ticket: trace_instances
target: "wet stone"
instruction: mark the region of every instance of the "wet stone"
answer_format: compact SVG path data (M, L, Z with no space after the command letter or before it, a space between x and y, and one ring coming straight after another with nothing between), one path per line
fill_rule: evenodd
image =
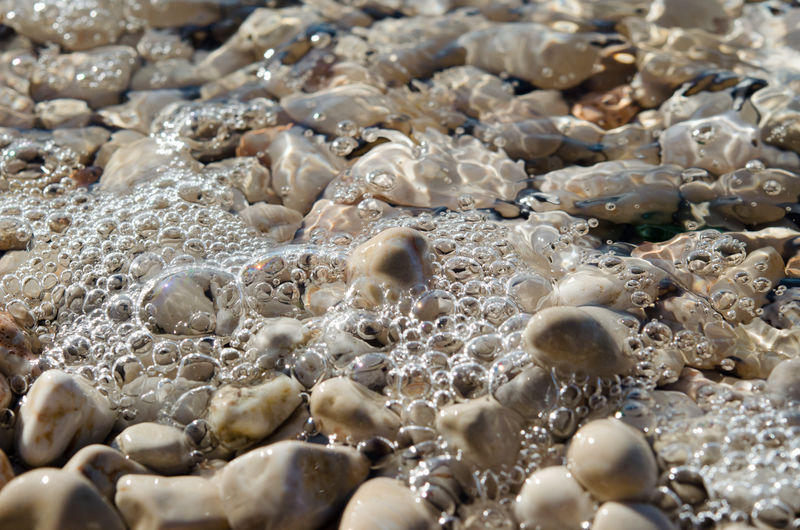
M623 348L623 342L629 330L622 322L623 315L604 308L591 306L577 307L560 306L545 309L536 313L529 322L524 333L524 343L536 361L546 368L553 367L567 371L579 370L592 375L605 376L625 373L632 365Z
M220 490L224 511L233 529L255 528L299 530L321 526L342 506L351 493L366 477L369 470L367 460L355 450L344 447L327 447L301 442L286 441L251 451L231 461L219 474L215 480Z
M126 527L112 504L97 491L89 480L79 474L52 468L40 468L21 474L7 484L0 491L0 525L11 530L19 530L35 528L57 528L67 530L78 530L91 526L112 530L121 530Z
M168 475L174 475L188 472L194 464L194 460L188 438L183 430L172 426L148 422L142 422L127 428L115 438L114 445L128 458L154 471Z
M135 530L142 530L154 528L190 528L202 530L226 530L230 528L220 499L220 495L212 480L192 476L162 477L155 475L128 475L119 479L114 502L128 527Z
M516 500L514 512L519 522L529 527L538 527L544 529L580 529L594 514L593 501L589 495L573 477L566 467L554 466L539 470L527 478Z
M17 427L16 445L17 453L25 463L31 466L42 466L56 461L65 454L70 455L86 445L103 441L111 430L114 420L109 401L85 379L59 370L47 370L33 384L24 399L19 411L19 423Z
M578 481L595 497L601 500L613 500L618 501L644 499L656 484L657 476L657 466L653 452L642 434L628 425L612 418L592 421L579 429L569 445L566 459L568 468Z
M259 385L242 388L231 386L224 386L217 390L210 400L207 418L208 424L219 441L226 446L233 449L239 449L267 437L287 419L302 401L300 395L303 389L297 381L279 373L275 378Z
M310 410L320 432L338 440L352 440L355 444L377 435L393 442L397 437L397 433L401 425L400 418L386 406L386 399L379 394L348 378L339 377L327 380L313 389L310 400Z

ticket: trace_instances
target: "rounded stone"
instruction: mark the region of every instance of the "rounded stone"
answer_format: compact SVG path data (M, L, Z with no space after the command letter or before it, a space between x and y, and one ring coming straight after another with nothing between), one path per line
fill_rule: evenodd
M440 528L433 509L424 501L416 497L407 486L398 480L384 477L379 477L367 481L358 488L346 506L338 530L370 530L379 528L383 530L432 530Z
M536 363L546 368L554 367L569 372L581 372L594 376L608 376L627 373L633 364L632 360L625 354L623 347L625 338L629 335L629 329L622 321L623 317L630 316L600 307L589 306L581 307L559 306L544 309L536 313L530 320L523 334L523 346L533 357Z
M674 530L676 527L661 510L649 504L635 503L606 502L597 510L592 526L592 530Z
M115 440L115 443L128 458L159 473L170 475L187 473L194 463L188 438L183 430L172 426L150 422L144 422L127 427Z
M128 475L118 480L115 502L129 528L135 530L190 528L194 530L226 530L230 528L222 506L219 493L213 482L205 478L193 476L163 477L155 475Z
M309 402L311 413L321 432L329 436L336 436L340 441L349 438L356 442L379 436L392 440L396 439L398 431L401 425L399 417L385 406L386 399L381 395L346 377L340 377L327 380L314 389Z
M642 499L657 485L658 469L654 454L643 435L638 431L617 419L608 418L589 422L578 430L572 439L566 454L567 466L581 485L585 487L593 496L602 501L618 501Z
M248 387L224 386L217 390L210 400L207 420L215 435L225 446L235 449L241 449L268 436L284 422L300 404L302 388L295 379L280 374L273 379L259 385Z
M12 480L0 490L0 528L7 530L28 530L35 529L84 530L88 528L96 528L106 530L124 530L125 526L110 503L93 487L91 482L80 474L53 468L40 468L22 474Z
M347 266L347 277L349 282L359 278L367 277L392 289L404 290L420 284L426 284L433 273L428 241L421 233L410 228L395 227L385 230L356 248L348 259Z
M784 397L789 400L800 400L800 358L795 358L782 361L774 367L767 380L767 389Z
M513 465L518 453L521 443L520 431L523 424L522 417L514 411L504 407L492 398L486 397L448 406L440 411L435 423L436 429L453 449L461 451L463 461L469 465L484 469Z
M351 493L369 474L369 462L365 457L353 449L345 447L331 447L296 441L284 441L251 451L233 460L224 467L215 480L220 492L225 513L233 529L302 530L320 527L339 510Z
M590 520L594 512L594 505L590 496L575 479L565 466L554 466L538 470L528 477L519 494L514 505L514 514L519 523L531 528L537 528L541 530L581 530L586 521Z
M56 461L64 454L68 455L89 444L102 442L113 428L114 414L107 399L84 378L57 370L47 370L33 384L19 409L19 423L16 429L16 443L17 453L28 466L41 466Z

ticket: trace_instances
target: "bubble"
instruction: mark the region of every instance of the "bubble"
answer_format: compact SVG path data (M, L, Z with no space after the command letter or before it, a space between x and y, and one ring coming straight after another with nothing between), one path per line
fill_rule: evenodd
M396 185L396 177L387 171L377 170L368 172L365 178L367 188L375 192L383 193L388 192L394 189Z

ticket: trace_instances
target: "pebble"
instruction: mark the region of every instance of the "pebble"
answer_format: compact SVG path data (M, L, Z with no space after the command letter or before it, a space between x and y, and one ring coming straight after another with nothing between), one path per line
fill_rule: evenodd
M5 530L85 530L90 527L106 530L125 530L125 525L114 508L93 486L91 482L80 474L53 468L40 468L23 473L6 484L0 491L0 526Z
M359 290L363 292L363 296L374 303L379 303L383 298L382 288L388 289L390 297L395 296L415 286L427 284L432 274L430 247L426 238L418 231L408 228L388 228L357 247L348 258L346 275L350 284L358 283Z
M99 183L99 189L119 193L130 192L133 187L157 177L165 167L175 166L190 169L199 169L200 164L184 151L166 151L161 148L160 144L150 137L145 137L133 142L125 144L116 149L104 165L104 172Z
M343 167L342 160L330 153L328 149L322 147L305 135L298 126L289 130L277 132L266 150L271 162L272 188L278 192L283 205L304 215L310 211L314 202Z
M353 491L365 480L369 472L369 464L366 458L354 450L346 447L330 447L295 441L285 441L248 452L227 464L215 479L221 495L224 510L233 530L260 528L267 530L303 530L320 527L340 509Z
M87 51L77 51L72 53L59 55L51 59L45 68L34 70L31 79L30 93L34 100L38 101L58 99L77 99L85 101L90 107L94 109L118 103L121 93L126 90L137 62L137 53L132 47L121 45L94 48ZM102 75L104 83L97 82L97 75ZM97 69L97 63L103 63L103 68Z
M767 389L789 400L800 401L800 359L795 358L784 360L775 366L767 379Z
M29 466L42 466L55 462L64 455L70 455L86 445L102 442L110 432L115 418L107 398L103 395L84 378L54 369L45 372L35 381L24 398L20 407L16 432L16 448L18 456Z
M248 202L252 204L263 202L277 205L280 201L277 191L273 189L270 170L266 167L254 156L238 156L206 165L206 171L219 171L229 179L234 187L243 193ZM245 133L240 141L244 141L249 133Z
M269 204L262 202L258 202L243 209L240 214L248 225L271 238L279 242L283 242L291 240L302 224L303 220L303 216L295 210L281 205Z
M79 473L92 482L94 486L109 502L113 502L116 491L117 482L121 477L131 474L146 474L151 472L147 468L117 450L105 445L93 444L80 449L64 466L62 470Z
M566 458L567 466L576 479L596 498L602 501L618 501L644 499L656 485L658 470L654 454L643 435L635 429L616 419L609 418L589 422L580 428L573 437L567 450Z
M0 449L0 491L9 482L15 477L15 473L12 466L4 450Z
M211 398L208 408L207 421L214 434L222 444L233 449L241 449L268 436L280 426L295 411L302 401L300 394L304 388L294 379L281 374L263 384L242 388L228 385L220 387Z
M401 424L399 416L387 408L385 397L346 377L337 377L325 381L313 389L309 403L311 414L315 421L320 432L341 441L351 439L354 444L376 436L395 441Z
M339 526L339 530L370 530L378 528L385 530L432 530L440 528L433 508L419 498L401 481L383 477L377 477L364 482L356 491L346 505Z
M37 103L35 109L39 120L45 128L50 129L76 127L84 127L89 123L91 116L91 110L88 105L84 101L76 99L54 99L48 101Z
M310 338L303 324L296 319L284 317L265 318L260 328L248 341L248 347L252 348L263 366L272 369L286 362L288 356L292 351L306 343Z
M527 420L534 420L555 403L557 390L549 371L536 365L524 370L510 381L497 389L493 394L497 401L504 406L517 412Z
M23 330L10 314L5 311L0 311L0 372L9 378L19 375L25 376L32 373L35 357L32 350L32 343L29 334Z
M194 464L194 460L188 438L183 430L172 426L151 422L143 422L128 427L115 438L114 444L125 456L138 463L161 474L172 475L183 474L189 471Z
M565 466L553 466L538 470L528 477L519 493L514 506L514 513L519 523L526 525L526 528L538 528L542 530L581 530L594 514L594 504L590 496L573 477Z
M592 524L592 528L598 530L673 530L677 528L661 510L649 504L635 503L605 502L598 509Z
M469 465L482 469L495 469L513 464L521 444L520 430L523 424L522 417L515 412L502 406L490 397L483 397L443 408L436 419L435 424L436 429L450 446L461 452L463 461Z
M598 376L610 376L616 374L625 374L631 367L633 363L627 356L623 348L623 342L629 333L629 328L622 323L623 317L632 317L601 307L586 306L580 307L559 306L547 308L538 312L531 318L524 331L523 345L537 363L546 368L555 367L568 372L578 370Z
M155 475L138 474L121 477L117 483L117 489L114 501L126 524L132 530L140 530L182 528L189 528L199 530L226 530L230 528L222 504L219 492L212 480L193 476L163 477Z

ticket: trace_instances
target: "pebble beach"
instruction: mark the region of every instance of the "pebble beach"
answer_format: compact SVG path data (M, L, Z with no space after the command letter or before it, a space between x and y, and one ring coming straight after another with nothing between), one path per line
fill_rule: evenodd
M790 0L0 0L0 530L726 530L800 529L800 5Z

